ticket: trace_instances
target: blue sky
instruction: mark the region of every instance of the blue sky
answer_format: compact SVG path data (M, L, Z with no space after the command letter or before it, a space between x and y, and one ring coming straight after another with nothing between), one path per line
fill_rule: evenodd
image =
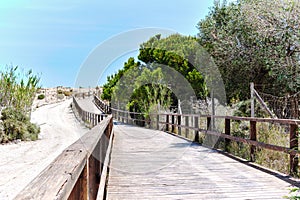
M62 1L54 0L49 1L31 0L3 0L0 4L0 67L3 68L7 65L17 65L22 68L29 69L33 69L35 73L41 73L41 83L43 87L52 87L60 85L69 86L73 87L77 76L83 63L95 48L111 38L123 32L151 27L166 29L185 35L196 35L198 31L196 27L197 23L207 15L209 11L209 7L213 6L213 0L154 0L148 1L128 0L124 1L110 0L66 0ZM137 51L126 55L121 56L120 59L113 61L109 67L105 66L107 69L100 82L102 84L107 74L115 72L129 56L136 55Z

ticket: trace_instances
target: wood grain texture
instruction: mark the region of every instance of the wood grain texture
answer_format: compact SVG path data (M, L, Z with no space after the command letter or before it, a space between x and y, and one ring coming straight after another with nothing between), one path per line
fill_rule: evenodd
M18 195L15 199L26 200L37 199L41 199L45 200L50 199L71 199L87 199L89 191L87 191L89 177L88 176L89 172L87 167L89 166L88 159L89 161L90 156L98 156L96 155L92 155L101 138L106 138L105 131L111 122L111 117L108 117L99 124L66 149L47 167L20 193Z
M288 195L290 184L276 177L258 170L234 160L217 152L160 131L156 131L120 124L114 126L114 140L111 158L109 177L107 188L107 199L215 199L283 199L283 195Z

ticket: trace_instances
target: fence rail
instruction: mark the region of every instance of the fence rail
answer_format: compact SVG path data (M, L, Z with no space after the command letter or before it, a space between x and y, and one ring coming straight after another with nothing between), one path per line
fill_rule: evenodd
M98 96L94 95L94 102L97 107L105 113L110 114L111 114L111 109L109 105L108 105L97 97Z
M100 200L105 198L105 194L106 180L108 172L108 166L113 137L113 120L111 115L104 118L99 121L99 117L104 115L98 115L84 111L73 98L75 106L82 119L90 120L98 125L93 128L78 140L67 148L49 165L23 190L18 195L15 199L25 200L29 199L96 199Z
M161 129L162 125L164 131L181 134L182 129L186 129L186 138L188 132L193 131L194 136L193 140L199 143L199 134L202 133L219 137L224 138L225 150L227 152L231 141L239 142L250 145L250 161L255 161L255 153L257 147L286 153L290 155L289 171L291 175L296 176L298 173L299 156L300 154L298 142L299 132L298 127L299 129L300 120L284 119L262 118L243 117L231 116L217 116L193 114L179 114L175 113L165 114L151 114L152 121L148 119L144 119L142 113L132 112L111 108L111 113L115 119L124 123L140 125L142 124L136 122L142 122L143 125L149 125L150 128L157 129ZM289 147L280 146L272 144L269 144L257 141L257 123L262 123L277 124L289 126ZM244 121L248 122L249 132L249 138L244 138L231 135L231 125L232 121ZM216 131L214 128L214 121L217 120L223 120L224 132ZM200 119L206 121L206 128L199 128ZM193 125L188 123L193 120Z
M108 114L98 114L89 112L85 110L80 107L78 102L74 96L73 98L73 104L76 110L77 111L80 118L83 122L86 122L92 125L93 126L95 126L108 116Z

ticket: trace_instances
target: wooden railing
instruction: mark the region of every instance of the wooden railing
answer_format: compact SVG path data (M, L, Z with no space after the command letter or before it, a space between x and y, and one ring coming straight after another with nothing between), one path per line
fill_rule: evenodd
M105 199L105 190L108 168L113 137L113 124L112 115L105 118L96 126L74 143L67 148L48 166L15 198L17 199L65 199ZM86 119L99 119L92 113L88 113L79 107L81 110L80 114ZM88 117L86 116L95 116L93 117Z
M78 102L74 96L73 98L73 104L80 118L83 122L86 122L94 126L101 122L102 120L108 116L108 114L98 114L89 112L83 109L79 106Z
M93 94L94 96L93 92L89 91L91 92L81 92L73 94L73 98L74 97L78 99L92 96Z
M150 128L155 129L161 129L163 124L163 130L181 135L182 129L185 129L185 136L186 138L189 131L193 131L194 136L193 140L199 143L199 133L216 136L224 139L225 152L229 150L230 141L235 141L250 145L250 161L255 161L255 152L257 147L285 153L289 154L290 159L289 168L290 175L296 176L298 174L299 154L300 154L298 142L298 127L300 123L300 120L284 119L258 118L245 117L227 116L215 116L207 115L185 114L181 115L176 113L164 114L152 114L151 118L156 120L150 121L142 118L143 114L142 113L130 112L111 108L111 113L115 119L124 123L131 124L140 125L142 121L142 124L146 125ZM257 122L263 122L271 124L276 124L289 126L289 147L280 146L272 144L269 144L257 141ZM249 123L249 138L244 138L231 135L231 121L245 121ZM223 122L224 132L217 131L213 128L215 120L222 120ZM206 127L201 129L200 125L200 119L206 121ZM193 120L193 125L188 123Z
M97 97L98 96L94 95L94 102L97 107L105 113L110 114L111 114L111 109L109 105L108 105Z

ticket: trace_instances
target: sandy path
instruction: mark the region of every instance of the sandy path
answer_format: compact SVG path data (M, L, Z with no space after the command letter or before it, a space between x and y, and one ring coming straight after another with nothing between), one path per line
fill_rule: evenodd
M12 199L53 160L68 146L77 140L81 136L88 131L88 129L80 125L76 120L69 106L72 100L67 100L67 101L38 108L35 112L32 113L32 121L40 125L41 129L40 139L38 141L30 142L23 142L16 144L0 145L0 200Z

